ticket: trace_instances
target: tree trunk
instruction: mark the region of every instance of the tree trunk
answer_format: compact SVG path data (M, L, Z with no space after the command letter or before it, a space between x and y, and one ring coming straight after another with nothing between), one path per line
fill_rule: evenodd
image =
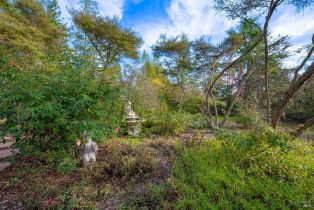
M293 97L299 90L306 81L313 75L314 75L314 62L313 62L300 77L293 82L292 82L290 86L286 91L283 98L280 101L274 108L273 111L273 115L271 121L271 126L274 128L276 128L281 117L283 113L285 108L289 102Z
M223 120L220 125L220 127L223 127L227 121L232 110L235 102L239 94L243 88L244 85L247 80L251 75L253 72L252 70L248 70L248 72L246 72L246 76L245 74L241 82L240 83L238 88L235 94L234 94L228 109Z
M219 122L218 113L217 104L212 90L211 89L210 94L211 98L213 103L215 115L215 126L218 126Z
M314 125L314 116L311 117L311 118L307 120L304 124L300 125L298 129L294 132L293 131L293 135L297 137L301 135L305 130L313 125Z
M269 87L268 70L268 48L267 31L269 29L266 29L266 33L264 37L264 51L265 55L264 60L264 74L265 88L266 106L266 118L268 125L270 122L270 104Z

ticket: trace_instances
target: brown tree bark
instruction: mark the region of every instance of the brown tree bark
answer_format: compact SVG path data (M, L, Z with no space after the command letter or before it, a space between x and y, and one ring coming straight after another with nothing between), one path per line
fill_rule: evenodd
M264 84L265 88L266 106L266 118L268 125L270 122L270 103L269 86L268 68L268 53L269 55L268 44L267 33L268 29L266 29L266 33L264 37L264 66Z
M237 58L232 61L226 65L214 79L211 84L207 89L206 99L207 101L210 94L215 86L216 82L230 69L240 61L253 50L256 48L261 41L263 41L264 38L267 34L269 23L273 14L276 9L282 2L282 0L271 0L269 6L267 14L265 20L262 33L248 49ZM203 115L204 113L204 108L202 111ZM211 124L213 124L212 121L211 119ZM207 118L208 118L208 116L204 116ZM234 105L232 105L231 110L233 106ZM223 125L225 123L224 121ZM207 112L208 114L208 109Z
M313 75L314 75L314 62L312 62L312 63L299 78L292 82L288 89L286 91L283 97L278 104L274 107L273 111L273 115L271 121L271 126L274 128L276 128L281 117L283 113L285 108L289 102L293 97L299 90L306 81Z
M297 137L301 135L306 129L314 125L314 116L311 117L311 118L307 120L304 124L300 125L298 129L294 132L293 131L293 135Z
M220 127L223 127L227 121L232 110L235 102L239 94L242 90L244 85L245 85L245 83L249 77L250 77L253 72L253 71L249 69L243 77L236 92L233 96L228 109L223 120L220 124Z
M232 68L232 67L240 61L256 47L263 39L265 35L267 35L268 28L270 20L275 10L282 2L281 0L271 0L270 4L266 18L263 28L263 32L253 44L242 54L236 59L229 63L216 77L213 81L211 86L209 89L209 91L211 91L215 85L219 78L223 76L225 72Z

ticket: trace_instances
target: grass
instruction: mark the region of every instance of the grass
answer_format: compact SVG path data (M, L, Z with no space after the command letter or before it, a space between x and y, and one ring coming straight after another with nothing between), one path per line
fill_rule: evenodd
M314 191L312 186L314 186L314 148L301 142L292 142L288 150L283 150L277 146L272 147L262 153L258 152L268 147L269 143L265 142L265 137L273 135L260 133L251 133L246 131L241 134L228 134L206 143L201 146L185 149L181 153L182 155L176 158L172 180L173 186L178 194L177 209L302 209L314 207Z

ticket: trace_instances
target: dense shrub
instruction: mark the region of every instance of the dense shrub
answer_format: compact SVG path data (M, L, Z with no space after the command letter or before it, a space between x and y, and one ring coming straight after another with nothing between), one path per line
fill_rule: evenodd
M143 126L144 128L144 132L162 135L175 135L183 131L188 127L191 125L191 114L188 113L180 110L176 111L171 111L167 108L158 116L152 116L146 119L146 121Z
M238 133L232 133L228 131L219 132L216 139L196 148L192 148L182 151L182 156L177 158L174 169L173 184L175 189L178 193L178 209L293 209L314 208L314 191L312 186L314 186L314 148L299 142L292 142L289 137L274 131L266 127L262 127L254 131Z
M191 120L189 121L191 122L190 127L193 128L200 129L204 129L208 128L208 123L204 116L200 113L196 113L198 114L192 114L190 117Z
M99 141L111 135L121 120L121 100L120 88L113 83L108 81L101 73L86 69L81 68L76 61L74 56L66 55L64 63L54 70L42 68L40 65L31 69L22 70L11 67L4 68L0 75L0 85L1 89L0 98L0 118L7 118L6 124L1 131L0 136L6 135L6 133L11 133L17 140L16 147L19 148L23 155L33 155L40 156L52 163L54 158L57 165L66 165L72 168L73 162L66 161L66 164L59 158L67 160L75 154L75 141L77 137L81 137L82 133L86 130L90 132L94 140Z
M294 122L303 123L307 120L312 116L314 115L314 78L312 77L304 86L298 93L291 101L287 107L285 111L285 116L283 117L287 120L294 121Z
M244 108L240 108L243 110L236 115L233 118L236 123L245 127L253 127L261 123L261 118L257 112L252 110L245 110L244 112Z
M192 94L188 96L186 100L185 100L180 104L179 105L181 108L187 112L194 114L196 114L200 112L199 107L202 101L202 96L196 93L190 93Z

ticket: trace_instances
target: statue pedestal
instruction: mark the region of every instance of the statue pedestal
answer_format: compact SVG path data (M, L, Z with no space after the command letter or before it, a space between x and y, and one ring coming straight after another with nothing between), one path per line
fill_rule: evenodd
M141 123L140 125L141 121L137 118L138 119L132 118L126 118L126 126L128 134L128 135L133 136L139 136L141 129Z

